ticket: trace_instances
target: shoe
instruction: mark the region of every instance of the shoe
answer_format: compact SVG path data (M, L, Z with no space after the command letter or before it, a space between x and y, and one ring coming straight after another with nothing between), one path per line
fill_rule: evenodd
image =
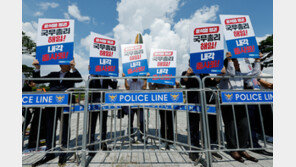
M61 164L63 163L58 163L58 166L61 167L65 167L66 165L66 163Z
M89 146L88 150L90 151L94 151L95 149L95 145L90 145L92 146ZM89 152L88 155L92 157L93 157L97 154L93 152Z
M35 167L43 164L55 158L55 154L46 154L43 158L33 164L32 163L32 167Z
M230 152L230 156L234 159L242 163L244 163L244 160L241 156L237 151L232 151L234 152Z
M93 152L87 154L91 157L93 157L97 154Z
M271 152L269 152L265 150L252 150L252 152L253 152L264 155L269 156L273 156L273 153Z
M198 162L200 159L199 153L189 153L189 158L193 161Z
M212 156L219 160L222 160L223 158L221 155L216 152L212 152Z
M167 146L167 144L168 143L165 142L161 143L162 144L158 147L162 150L166 150Z
M101 145L101 149L104 151L111 151L111 148L108 148L106 143L102 143Z
M175 146L173 144L169 144L168 146L170 151L176 151L177 150Z
M148 140L146 138L146 142L144 143L144 139L143 138L139 138L141 139L138 139L138 143L139 142L144 144L148 144Z
M59 157L58 165L62 167L66 165L67 157L67 153L61 153Z
M136 142L135 138L131 137L130 140L131 143L133 144L137 143Z
M258 159L255 158L250 155L245 151L240 151L239 153L240 155L248 160L255 162L258 162Z

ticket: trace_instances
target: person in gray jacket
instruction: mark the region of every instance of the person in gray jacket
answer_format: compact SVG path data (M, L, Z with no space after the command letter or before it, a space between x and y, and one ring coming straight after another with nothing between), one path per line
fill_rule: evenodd
M222 105L221 108L222 113L223 121L225 125L225 135L228 149L237 149L237 141L239 148L247 148L249 143L248 120L247 121L246 109L244 105L234 105L234 112L232 109L232 105ZM255 65L252 71L248 73L241 73L239 63L237 59L232 59L231 56L232 56L230 52L226 52L226 58L224 61L224 67L222 70L222 75L229 76L256 76L260 74L260 58L255 59ZM245 82L247 85L252 84L251 79L241 78L225 78L220 80L219 87L220 89L243 90ZM242 157L255 162L258 162L258 160L250 155L245 151L231 151L230 154L234 159L240 162L244 162L244 159ZM234 119L236 121L237 129L237 136L236 135L235 124ZM233 117L233 111L234 113L236 119ZM236 136L238 137L238 142L237 140Z

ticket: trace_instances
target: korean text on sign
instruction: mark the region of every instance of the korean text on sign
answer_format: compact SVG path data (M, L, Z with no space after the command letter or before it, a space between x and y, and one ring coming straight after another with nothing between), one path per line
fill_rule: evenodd
M38 23L37 38L36 57L40 64L45 65L70 64L70 61L73 60L74 38L74 20L47 19L39 19Z
M173 50L155 49L151 49L149 63L149 72L151 76L175 76L176 74L176 64L177 52ZM148 82L155 83L157 83L171 85L175 85L175 78L150 78L149 77Z
M224 45L224 40L222 30L220 25L218 24L201 24L195 25L195 24L191 26L190 31L190 66L193 70L194 73L201 73L199 74L206 73L221 73L221 71L223 67Z
M89 73L94 75L111 76L118 77L118 57L117 44L115 40L111 38L98 34L91 32L91 36L90 55L90 69Z
M228 50L229 51L231 52L233 58L259 58L259 50L255 35L249 16L245 15L220 15L220 19L223 26L223 29Z
M124 72L126 76L133 76L146 75L148 71L147 55L146 54L145 45L143 44L124 44L126 45L121 45L122 62L123 66L123 74Z

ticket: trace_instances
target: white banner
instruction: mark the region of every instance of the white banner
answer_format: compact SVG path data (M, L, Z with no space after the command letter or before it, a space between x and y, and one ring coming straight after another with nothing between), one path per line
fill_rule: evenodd
M54 19L39 19L38 21L37 40L37 46L39 46L57 44L65 43L74 42L74 20Z
M207 24L203 23L205 24L195 24L191 25L190 30L190 53L204 52L208 51L223 50L224 48L224 40L222 26L219 24Z
M99 34L92 32L91 33L91 38L90 53L90 57L94 57L111 58L117 58L119 57L118 54L117 42L113 39Z
M123 44L125 45L121 45L121 51L122 59L123 71L126 75L127 76L131 76L146 75L148 71L147 55L146 54L145 45L143 44Z
M144 44L124 44L122 45L121 46L122 62L123 63L128 63L133 61L137 61L147 59L146 51L145 46Z
M221 24L222 24L226 40L236 39L246 37L256 36L255 35L250 19L248 15L220 15Z
M151 49L149 61L149 68L165 68L176 67L176 59L177 51L173 50L157 49Z

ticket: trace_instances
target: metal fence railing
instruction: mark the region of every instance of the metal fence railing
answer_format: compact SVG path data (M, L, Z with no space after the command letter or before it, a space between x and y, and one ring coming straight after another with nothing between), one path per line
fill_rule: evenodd
M204 109L211 105L207 100L206 94L212 94L214 98L214 104L216 108L217 136L217 140L214 144L211 136L210 135L211 127L209 119L209 114L206 114L206 121L208 134L209 148L208 152L227 151L227 152L236 151L257 150L268 149L272 150L272 144L267 142L266 138L265 129L268 128L272 130L272 125L268 127L264 126L264 118L262 112L262 107L264 107L264 113L271 115L271 120L273 113L273 97L272 90L259 87L251 89L237 90L231 90L219 89L218 87L212 88L206 87L206 80L210 80L236 78L242 78L246 80L270 78L273 76L207 76L202 79L203 87ZM259 145L258 141L252 141L257 139L256 132L260 131L261 133L263 144ZM234 126L234 131L230 132L229 126ZM209 162L213 163L212 156L209 156ZM241 124L239 129L237 124ZM233 132L235 134L228 135ZM243 130L246 133L242 133ZM232 139L229 139L231 135Z
M88 166L94 156L98 153L134 154L139 153L167 153L174 152L184 157L196 152L205 159L206 166L212 166L212 153L220 151L253 150L260 149L254 147L252 135L253 125L250 121L250 106L258 106L253 113L258 111L263 141L263 148L273 149L271 145L266 141L266 137L262 112L262 105L272 105L272 102L258 102L242 103L232 102L224 103L221 99L221 92L235 92L233 91L207 87L205 80L211 78L230 78L226 77L209 76L202 79L196 76L179 76L175 77L157 77L161 78L192 78L198 83L192 88L181 88L176 86L171 88L149 89L149 84L145 90L125 90L125 88L107 89L89 87L92 81L101 80L147 79L156 77L93 77L85 81L85 88L71 88L64 91L52 92L23 92L23 133L22 137L23 155L23 165L33 164L38 158L47 153L65 153L75 155L71 161L82 166ZM245 147L240 147L239 134L236 123L237 113L236 109L237 105L245 106L247 116L249 145ZM225 122L223 118L223 106L231 106L234 122L236 147L229 149L225 137ZM24 80L76 80L78 79L28 78ZM114 164L119 163L127 164L133 162L131 155L129 160L122 161L118 159L110 163ZM273 92L266 90L248 90L248 92ZM136 126L132 126L134 121L131 121L136 113ZM25 134L30 121L31 127L28 135ZM213 100L209 102L208 92L211 92ZM50 127L49 122L54 126L48 131L43 127ZM33 103L38 96L40 104ZM65 104L61 102L63 97L68 100ZM192 100L192 96L198 96L197 101ZM35 117L28 120L29 113ZM49 104L50 97L55 103ZM57 130L59 135L54 136ZM45 102L41 104L40 98ZM104 164L109 162L98 162Z

